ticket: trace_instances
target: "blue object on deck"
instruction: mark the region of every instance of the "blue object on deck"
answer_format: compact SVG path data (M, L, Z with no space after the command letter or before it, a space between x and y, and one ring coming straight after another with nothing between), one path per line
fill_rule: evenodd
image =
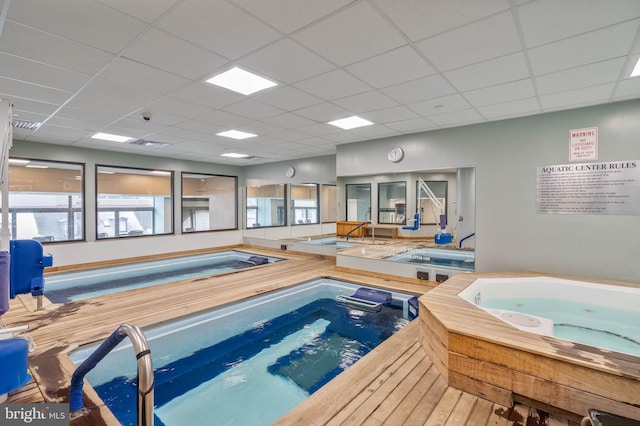
M10 254L3 250L0 254L0 316L9 310L9 288L10 266Z
M417 213L414 215L413 224L412 226L403 226L402 229L407 230L418 230L420 226L420 215L421 214Z
M343 302L350 307L373 312L379 312L384 304L390 304L392 301L392 294L386 291L373 289L369 288L361 287L351 296L347 296L341 295L337 296L337 300Z
M43 255L43 248L41 242L34 240L12 240L10 243L10 254L11 258L10 271L10 296L13 300L17 294L31 293L33 297L43 295L44 289L43 269L52 265L52 256L48 255Z
M3 395L21 387L31 380L31 376L28 373L28 341L18 338L10 338L8 339L0 340L0 395Z
M435 243L438 244L448 244L452 242L452 238L451 234L447 233L437 233L439 234L435 234L434 239Z
M418 317L419 309L418 297L414 296L407 301L408 305L408 314L410 319L414 319Z
M268 264L269 260L267 257L259 256L255 256L255 255L248 258L247 262L251 263L255 265L259 265Z

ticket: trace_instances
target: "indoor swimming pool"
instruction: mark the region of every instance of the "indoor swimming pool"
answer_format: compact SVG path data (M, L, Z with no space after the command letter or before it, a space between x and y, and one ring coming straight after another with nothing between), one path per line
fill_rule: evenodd
M431 248L414 248L392 256L385 257L384 260L424 265L445 267L465 271L475 271L475 251L466 250Z
M211 276L264 264L278 262L282 259L234 250L221 252L164 259L89 270L51 275L46 277L45 295L52 303L63 303L86 299L103 295L172 282L189 279Z
M357 246L358 243L349 242L345 241L340 241L335 237L323 237L321 238L307 238L300 241L300 242L308 244L322 245L329 246L336 246L336 249L339 250L351 247Z
M303 284L149 329L144 332L149 342L155 371L155 425L211 424L211 417L215 415L216 425L269 425L400 329L410 322L416 312L412 308L416 299L413 295L377 290L363 289L385 294L385 303L377 309L360 310L342 301L363 288L359 285L327 278L320 278ZM123 342L87 375L88 381L123 424L136 424L135 354L131 346ZM70 356L78 365L96 349L97 344L78 350Z
M500 319L522 330L607 349L640 357L640 289L636 288L574 281L550 277L534 277L511 279L478 279L459 294L463 299L475 304Z

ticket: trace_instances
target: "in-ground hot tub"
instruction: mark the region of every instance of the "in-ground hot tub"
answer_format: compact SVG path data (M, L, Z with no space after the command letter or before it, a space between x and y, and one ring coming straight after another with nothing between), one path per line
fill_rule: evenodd
M631 294L640 292L640 287L634 285L608 282L587 282L583 280L541 276L534 274L458 274L420 298L421 310L420 320L422 344L449 385L507 406L517 399L546 407L556 407L581 416L585 416L590 407L640 420L640 356L551 336L547 333L524 331L529 318L548 318L548 313L534 316L512 309L523 302L519 300L501 308L490 306L481 307L484 300L512 298L515 287L521 287L534 294L546 287L562 300L553 311L566 311L569 302L573 303L588 295L596 296L607 309L617 306L627 307L626 312L637 312L640 306L631 301ZM499 316L506 312L519 317L517 321L506 322ZM633 327L621 333L634 336ZM490 309L502 309L499 314L489 312ZM621 299L616 300L618 294L624 295Z

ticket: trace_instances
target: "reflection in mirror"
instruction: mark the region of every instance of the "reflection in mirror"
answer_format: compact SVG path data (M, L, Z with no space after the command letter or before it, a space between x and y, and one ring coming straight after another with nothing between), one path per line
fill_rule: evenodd
M475 168L461 168L432 171L418 171L338 178L338 191L346 205L345 212L339 212L336 226L339 266L438 281L444 280L453 274L475 270ZM377 205L377 217L371 217L370 205ZM346 239L347 235L358 238ZM376 191L370 191L374 184Z
M321 187L321 223L335 223L337 219L337 194L336 185L331 185L323 184Z
M426 186L430 189L433 194L442 207L440 209L435 201L426 196L421 190L419 180L416 183L416 190L417 198L416 203L419 207L421 225L438 225L440 222L440 214L444 214L447 219L446 221L448 224L447 209L448 199L447 197L448 181L425 181Z
M272 184L270 185L248 185L246 192L246 228L252 228L282 226L286 226L286 201L285 196L286 184Z
M346 220L352 222L362 222L371 220L371 184L346 184L346 197L347 203L346 216Z
M406 222L405 218L406 202L406 182L401 182L379 183L378 188L378 223L383 224L400 224L404 225Z
M291 225L315 224L319 223L319 216L318 212L319 208L319 203L318 184L290 184L291 210Z
M182 217L182 233L194 232L236 229L237 225L237 177L190 173L182 172L182 203L181 207Z
M169 234L173 232L173 171L101 166L97 165L96 170L96 194L97 210L96 233L97 239L132 237L151 235Z

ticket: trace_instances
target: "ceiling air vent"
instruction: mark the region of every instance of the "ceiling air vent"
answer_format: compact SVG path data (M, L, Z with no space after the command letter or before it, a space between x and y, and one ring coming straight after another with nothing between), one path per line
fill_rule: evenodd
M153 148L159 148L164 147L169 145L168 143L164 143L152 141L145 140L141 139L131 141L127 143L131 144Z
M13 120L11 125L15 128L30 130L35 130L39 128L39 127L43 124L39 122L35 122L20 120Z

